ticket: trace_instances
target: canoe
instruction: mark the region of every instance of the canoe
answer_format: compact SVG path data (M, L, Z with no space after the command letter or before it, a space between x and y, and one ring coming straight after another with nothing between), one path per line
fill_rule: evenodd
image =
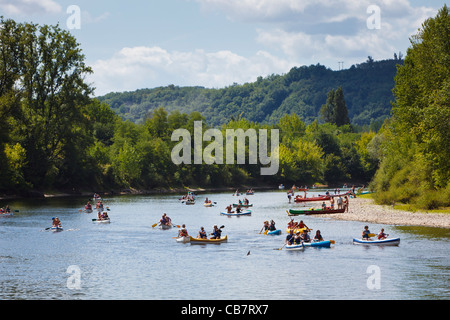
M108 218L106 219L101 220L97 219L96 222L102 224L110 223L110 219Z
M184 237L180 237L176 238L176 242L181 243L186 243L190 242L190 236L182 236Z
M373 245L389 245L394 246L399 245L400 241L400 238L395 238L380 240L366 240L358 239L354 238L353 241L354 244Z
M279 230L268 231L267 234L268 235L279 235L281 234L281 230L277 229Z
M298 203L299 202L304 202L321 201L326 201L331 199L331 197L327 196L320 196L316 197L306 198L301 198L297 197L293 200Z
M160 227L160 229L165 230L173 228L173 225L165 225L161 224Z
M289 217L290 216L303 215L324 214L332 214L343 213L345 212L345 208L343 209L327 210L319 209L299 210L290 209L288 212Z
M194 205L195 203L195 201L186 201L186 203L184 204L189 205Z
M219 239L206 239L192 238L194 237L190 236L190 243L193 244L215 244L225 242L227 242L227 235L224 236Z
M304 250L304 244L302 243L300 244L286 245L286 250L291 251L297 251Z
M204 203L204 206L207 207L212 207L213 205L213 203Z
M305 247L325 247L329 248L331 245L331 241L318 241L314 242L314 241L312 242L304 242Z
M233 204L233 207L238 207L240 205L242 207L251 207L254 205L252 204Z
M53 232L59 232L63 231L63 228L61 227L51 227L50 231L51 230Z
M296 228L298 229L293 229L295 235L297 231L300 231L298 232L303 233L305 229L308 229L306 228ZM289 235L291 229L289 228L288 227L286 231Z
M234 212L232 213L225 212L221 212L222 215L233 216L234 216L251 215L252 211L250 210L245 210L247 211L243 211L239 213Z
M246 195L254 195L254 192L247 192Z
M0 217L11 217L15 214L12 212L8 213L4 213L0 214Z
M93 211L93 209L86 209L85 207L84 212L87 213L92 213Z

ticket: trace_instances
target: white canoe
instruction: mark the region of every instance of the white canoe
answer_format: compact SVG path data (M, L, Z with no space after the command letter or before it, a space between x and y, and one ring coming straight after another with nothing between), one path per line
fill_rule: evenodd
M173 227L173 225L165 225L161 224L160 227L160 229L165 230L174 228Z
M51 227L50 231L51 230L53 232L59 232L63 231L63 228L61 227Z
M230 213L226 212L221 212L222 215L233 216L234 216L251 215L252 211L251 210L248 210L244 211L239 212L241 213L234 212Z
M181 243L186 243L190 242L190 236L183 236L185 237L180 237L176 238L176 242Z
M100 224L103 224L110 223L110 218L106 218L108 219L103 219L101 220L97 219L96 222Z
M286 245L286 250L291 251L300 251L305 249L303 248L305 248L303 243L300 244Z
M11 217L15 214L12 212L8 213L4 213L0 214L0 217Z
M354 238L353 241L354 244L373 245L385 245L394 246L399 245L400 241L400 238L395 238L380 240L373 240L369 239L369 240L358 239Z

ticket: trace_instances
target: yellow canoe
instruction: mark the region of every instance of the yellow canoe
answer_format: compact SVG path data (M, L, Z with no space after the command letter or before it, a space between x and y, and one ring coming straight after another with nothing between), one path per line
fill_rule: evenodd
M193 243L201 243L199 244L206 243L219 243L226 242L227 240L227 235L224 236L219 239L202 239L190 237L190 242Z
M310 230L312 229L302 228L298 228L296 229L292 229L294 232L294 234L297 233L298 230L300 233L303 233L305 229L309 231ZM289 228L288 227L286 231L287 233L288 234L289 234L291 229Z

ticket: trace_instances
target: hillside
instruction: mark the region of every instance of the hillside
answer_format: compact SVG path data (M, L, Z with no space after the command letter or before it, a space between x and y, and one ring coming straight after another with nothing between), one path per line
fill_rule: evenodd
M137 123L142 123L149 113L159 107L164 107L167 111L178 110L184 113L199 111L205 118L209 125L215 126L227 123L232 117L237 118L241 115L251 121L272 124L278 122L284 114L297 113L305 123L310 123L318 117L321 106L326 103L327 91L342 86L352 124L361 125L367 125L374 124L377 128L384 119L390 115L396 65L404 60L393 59L378 61L374 61L369 57L368 61L337 72L319 64L292 68L286 75L271 75L265 78L259 77L255 83L236 84L220 89L209 89L202 87L180 87L172 85L150 89L143 89L132 92L110 93L97 99L108 104L121 117Z

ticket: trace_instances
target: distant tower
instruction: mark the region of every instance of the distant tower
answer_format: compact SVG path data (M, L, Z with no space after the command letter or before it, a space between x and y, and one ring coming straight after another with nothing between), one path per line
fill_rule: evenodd
M343 61L339 61L341 62L338 62L339 66L339 70L343 70L344 66L344 62Z

